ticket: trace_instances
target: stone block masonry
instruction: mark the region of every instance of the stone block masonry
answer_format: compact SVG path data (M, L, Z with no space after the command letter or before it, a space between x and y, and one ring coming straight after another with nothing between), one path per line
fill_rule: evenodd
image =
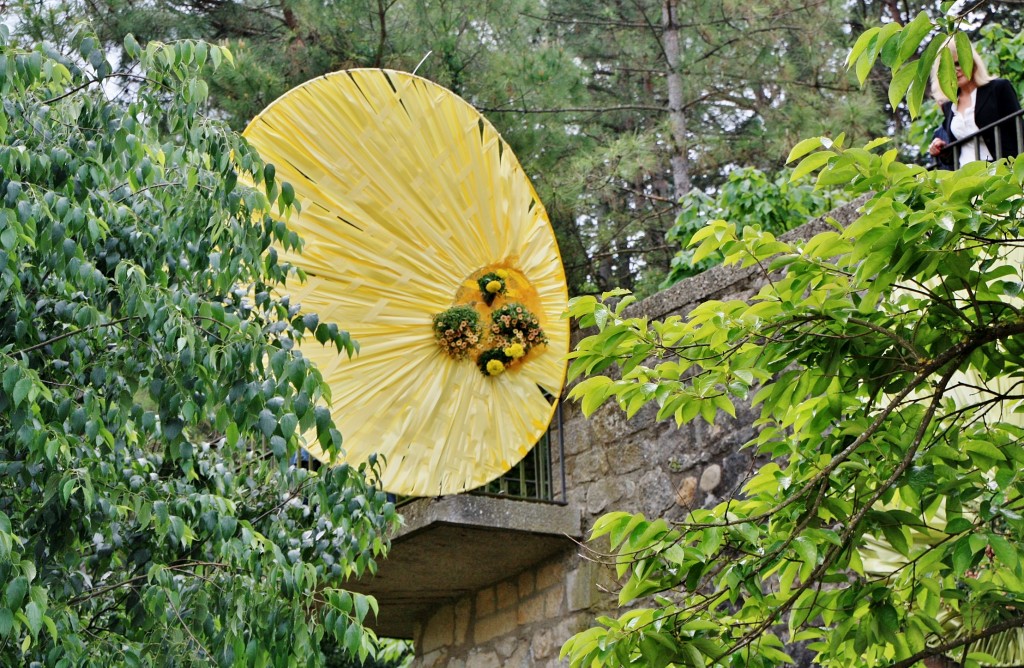
M600 571L594 563L579 558L575 552L570 552L476 592L474 596L464 598L439 608L417 628L414 640L418 655L416 666L464 668L554 666L559 665L558 656L562 643L572 634L587 627L592 620L589 610L597 593Z

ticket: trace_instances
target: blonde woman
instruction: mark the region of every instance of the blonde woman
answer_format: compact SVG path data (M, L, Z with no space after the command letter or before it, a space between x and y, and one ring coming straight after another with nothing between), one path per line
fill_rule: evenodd
M935 131L935 138L929 147L929 153L938 159L940 166L949 166L953 158L945 148L949 143L969 136L1021 109L1015 90L1008 80L992 77L976 50L972 46L973 62L972 76L968 79L960 65L955 45L948 41L945 47L950 50L956 69L958 92L958 99L955 106L941 90L938 81L938 57L931 78L932 94L943 110L944 118L942 126ZM982 131L978 140L967 142L959 147L959 166L978 160L990 160L1017 155L1024 152L1024 139L1019 130L1020 118L1014 118ZM995 141L998 128L999 142Z

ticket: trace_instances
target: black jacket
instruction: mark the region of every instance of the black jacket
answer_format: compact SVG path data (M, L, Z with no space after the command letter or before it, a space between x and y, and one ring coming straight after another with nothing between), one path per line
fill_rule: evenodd
M1010 82L1004 79L994 79L987 84L978 88L975 100L975 120L977 127L981 128L1021 109L1015 90ZM981 136L990 153L997 159L1017 155L1023 152L1024 137L1018 136L1017 125L1018 119L1011 119L1006 122L982 132ZM952 102L947 102L942 105L944 120L941 128L954 140L958 139L949 127L953 115ZM995 136L996 127L1000 130L1001 148L997 155ZM1024 118L1019 120L1024 123Z

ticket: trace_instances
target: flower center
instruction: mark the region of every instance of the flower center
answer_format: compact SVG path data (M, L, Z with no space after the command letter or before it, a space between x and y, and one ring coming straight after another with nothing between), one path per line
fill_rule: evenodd
M536 314L542 312L539 296L533 286L520 271L506 264L496 264L482 268L465 279L454 297L453 307L433 316L433 329L435 338L442 351L454 360L473 360L483 375L492 377L519 366L541 353L548 340Z

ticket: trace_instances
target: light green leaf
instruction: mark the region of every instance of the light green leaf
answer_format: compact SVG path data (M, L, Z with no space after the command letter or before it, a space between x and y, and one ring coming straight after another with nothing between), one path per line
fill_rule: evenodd
M790 152L786 160L787 164L796 160L821 147L822 143L820 137L812 137L801 141L796 144Z
M949 49L941 48L939 54L938 80L943 93L951 100L956 101L958 89L957 84L957 78L953 62L953 57Z
M826 165L830 159L838 155L832 151L823 151L814 154L806 158L795 168L791 177L791 181L795 181Z
M33 600L25 606L25 613L28 623L29 629L33 638L37 637L39 632L42 627L43 615L41 608Z
M1002 536L995 534L989 534L989 544L992 548L997 559L1011 569L1016 569L1019 565L1019 555L1016 549Z
M974 66L973 50L969 39L965 32L957 31L954 36L955 45L959 64L965 76L969 79L973 78Z
M15 407L19 406L28 396L33 386L33 382L31 378L27 377L22 377L15 385L12 395L12 399Z
M917 51L922 41L932 29L931 20L925 11L920 11L912 21L907 24L901 32L898 39L898 48L896 58L889 66L894 69L898 68Z
M894 72L888 89L888 98L891 106L895 109L906 94L917 72L917 66L913 63L900 66L899 70Z
M877 35L880 31L880 27L872 27L862 33L858 38L850 52L847 56L846 63L847 67L853 66L872 42L873 40L877 40Z

